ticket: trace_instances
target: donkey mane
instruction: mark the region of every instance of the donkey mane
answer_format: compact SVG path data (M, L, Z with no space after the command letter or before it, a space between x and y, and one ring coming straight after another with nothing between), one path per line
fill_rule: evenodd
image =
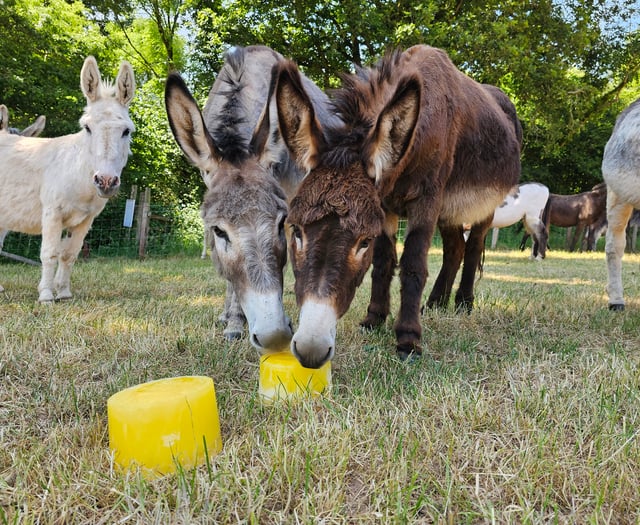
M373 126L372 115L372 104L386 101L385 90L391 95L389 87L398 85L398 73L403 52L400 48L388 51L373 67L357 67L355 74L341 74L342 88L332 90L334 109L348 126L357 128L362 127L367 131ZM410 70L408 74L414 73Z
M334 168L340 170L345 169L354 162L362 158L360 147L368 132L371 126L364 124L358 127L326 128L326 137L329 148L320 155L321 162Z
M224 158L233 164L237 164L247 159L251 153L249 142L250 137L246 137L242 130L242 126L248 122L247 109L243 102L243 90L246 86L243 80L245 52L244 48L235 48L226 53L225 58L228 67L223 68L220 73L220 80L225 83L226 88L220 90L218 94L226 98L225 102L219 115L217 115L215 126L210 130L212 136Z
M392 97L400 85L413 77L418 78L418 71L411 67L404 67L400 64L404 52L398 48L387 52L384 57L371 67L357 67L354 74L341 74L342 87L332 90L332 107L345 125L338 128L326 128L326 137L329 149L322 157L322 162L339 169L345 168L358 159L363 159L362 145L375 124L381 109ZM399 78L398 71L404 71Z
M100 92L103 98L115 98L117 94L117 87L113 79L107 78L102 78L100 85Z

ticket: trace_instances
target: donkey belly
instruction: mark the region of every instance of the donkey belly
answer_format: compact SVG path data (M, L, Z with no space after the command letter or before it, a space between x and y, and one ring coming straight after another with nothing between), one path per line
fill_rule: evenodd
M495 210L493 221L490 227L503 228L509 226L519 221L523 217L522 209L516 205L516 201L508 198L506 206L499 205Z
M480 222L493 214L496 209L504 200L505 196L509 190L509 186L505 189L487 188L478 188L466 191L454 190L445 193L442 207L439 219L443 223L451 225L474 224Z
M23 181L21 185L16 183L13 186L5 184L3 189L0 193L0 229L4 229L17 232L29 234L40 234L42 230L41 223L42 209L37 189L29 187Z

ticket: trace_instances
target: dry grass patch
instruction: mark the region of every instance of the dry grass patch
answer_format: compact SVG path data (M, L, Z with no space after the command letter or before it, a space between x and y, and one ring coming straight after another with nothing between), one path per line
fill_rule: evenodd
M333 365L333 390L329 397L290 406L263 407L257 395L258 356L246 340L225 342L218 322L224 285L206 260L184 259L138 261L101 259L77 265L74 277L75 299L46 307L36 303L39 269L12 264L0 265L5 294L0 295L0 523L564 523L637 523L640 519L640 399L640 335L640 257L627 255L623 263L628 309L621 313L609 313L604 288L606 272L603 254L573 254L553 251L543 263L530 262L521 252L488 252L483 276L476 288L476 308L470 316L447 311L424 312L423 358L401 363L394 357L393 315L382 329L363 334L357 324L368 302L368 279L358 292L351 309L339 324L338 351ZM108 450L106 399L117 390L149 380L187 374L208 375L215 380L224 448L208 465L152 481L115 469ZM290 274L285 295L287 310L295 320L296 310ZM432 277L439 268L441 254L434 252L430 261ZM395 311L399 300L396 282L392 299Z

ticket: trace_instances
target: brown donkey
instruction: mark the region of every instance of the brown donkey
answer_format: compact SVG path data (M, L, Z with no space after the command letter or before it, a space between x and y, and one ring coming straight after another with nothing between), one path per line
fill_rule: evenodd
M606 218L607 185L603 182L594 186L591 190L571 195L550 194L542 218L548 232L550 225L566 228L576 227L568 246L569 251L582 250L582 242L586 231L588 235L587 244L587 250L595 249L594 244L595 229L601 229ZM534 242L533 251L535 256L540 248L537 242ZM527 241L526 235L521 242L521 246ZM592 231L591 226L596 226Z
M400 264L401 304L395 327L399 357L421 352L420 302L427 275L427 253L437 224L443 237L444 256L443 267L428 301L430 305L446 305L455 276L464 256L463 278L455 299L456 305L471 308L473 301L473 281L483 249L484 238L496 208L519 178L521 129L511 102L499 89L479 84L459 71L443 51L426 46L416 46L404 51L389 52L376 66L344 77L343 87L335 92L334 104L345 125L328 129L319 123L294 63L280 63L271 88L275 90L280 130L296 162L308 172L290 206L288 220L293 228L290 250L295 279L295 292L300 309L299 326L291 342L292 351L305 367L319 367L334 355L337 320L346 312L372 260L373 266L371 299L363 326L371 328L384 322L390 310L390 286L397 262L395 238L399 216L408 217L407 232ZM461 224L473 224L466 246Z

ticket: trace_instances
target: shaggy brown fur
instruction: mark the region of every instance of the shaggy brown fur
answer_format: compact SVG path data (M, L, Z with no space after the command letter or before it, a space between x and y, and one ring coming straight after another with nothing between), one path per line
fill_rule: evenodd
M282 63L275 81L280 127L293 157L308 173L291 204L289 218L296 233L291 244L297 301L303 307L306 301L332 305L337 318L344 314L372 258L374 264L371 300L363 326L370 327L383 323L389 312L389 289L396 263L394 227L399 216L408 217L407 233L400 265L401 303L395 326L399 356L421 352L420 302L427 275L426 258L436 224L441 230L444 246L444 264L427 304L444 306L448 301L453 280L464 257L463 278L455 300L458 307L471 308L473 301L473 279L482 253L484 237L495 209L519 178L521 130L513 105L498 88L479 84L459 71L443 51L426 46L416 46L406 51L389 52L376 66L344 77L343 87L334 93L335 107L345 126L327 129L320 126L311 109L294 64ZM332 355L332 348L301 347L306 328L301 324L291 346L305 366L319 366ZM461 224L473 224L469 239L465 246ZM369 249L368 240L376 235L374 250ZM331 224L331 233L321 225ZM310 340L328 340L314 335Z

